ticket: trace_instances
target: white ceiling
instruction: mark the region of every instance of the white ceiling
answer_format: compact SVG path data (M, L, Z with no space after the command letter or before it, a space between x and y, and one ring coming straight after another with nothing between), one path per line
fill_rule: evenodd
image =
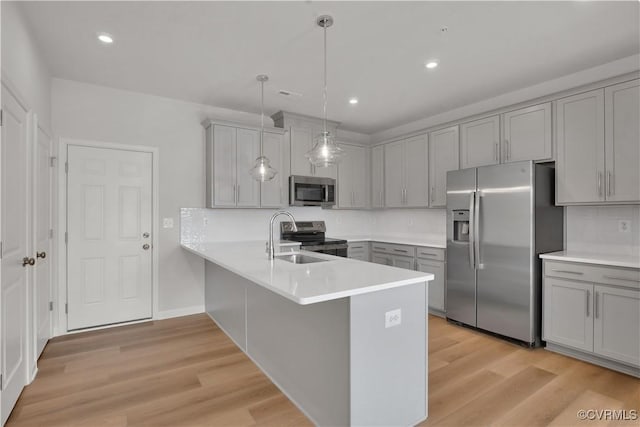
M343 128L369 134L640 52L639 2L187 2L80 2L26 2L21 5L55 77L69 79L251 112L259 112L259 93L255 75L266 72L271 78L265 89L266 112L271 115L280 109L320 117L322 109L322 30L315 25L315 17L326 12L334 15L335 25L328 30L329 118L343 123ZM116 43L108 47L97 43L96 34L100 30L113 34ZM277 95L279 88L304 94L299 99ZM437 70L426 70L423 63L430 58L441 60ZM352 95L361 101L354 107L347 102ZM444 35L439 29L443 26L450 28Z

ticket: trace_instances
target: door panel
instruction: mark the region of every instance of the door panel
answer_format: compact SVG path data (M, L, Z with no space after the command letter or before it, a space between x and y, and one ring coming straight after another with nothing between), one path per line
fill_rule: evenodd
M604 201L604 175L605 171L604 154L604 90L600 89L556 101L557 147L557 203L580 203Z
M606 153L606 200L611 201L640 201L640 80L633 81L605 88L605 119L606 141L605 145Z
M421 135L416 137L408 139L405 143L404 155L405 161L405 186L406 190L405 201L405 206L410 207L427 207L429 199L428 172L428 147L426 135Z
M344 151L344 155L338 166L338 178L337 182L338 188L338 206L341 208L350 208L354 207L354 180L356 172L355 167L356 157L358 154L355 147L341 143L340 146Z
M285 173L283 169L282 155L283 153L283 137L279 134L265 132L263 138L263 153L269 160L271 165L277 172L276 176L270 181L260 183L261 187L261 194L260 203L262 207L283 207L283 192L282 183L285 178Z
M226 126L214 125L213 158L214 206L236 206L236 186L236 128Z
M466 168L497 164L500 163L499 136L499 116L493 116L487 118L465 123L461 125L461 168Z
M50 312L49 307L51 287L51 257L52 253L50 236L49 232L51 228L51 179L50 156L51 139L42 129L38 128L35 149L35 156L36 160L34 172L35 186L34 202L35 228L35 250L38 254L35 267L34 308L36 350L35 359L39 357L50 336Z
M457 170L459 167L459 135L458 126L455 126L429 133L429 174L430 196L430 207L446 207L446 180L447 172L451 170Z
M478 224L477 279L477 327L528 342L534 342L535 334L532 328L534 297L532 287L533 277L531 265L534 258L532 224L533 216L532 186L533 174L531 162L520 162L478 169L478 193L479 201L477 209Z
M510 162L528 160L543 160L552 158L551 103L547 103L505 113L503 116L504 136L503 157L503 162Z
M454 211L459 210L469 213L471 196L476 189L476 169L467 169L456 171L452 171L447 174L447 260L446 266L447 270L446 305L447 318L476 327L476 273L474 268L470 263L470 242L454 240Z
M237 207L258 207L260 203L260 183L252 178L249 172L254 165L256 160L260 155L260 140L258 131L243 129L237 129L236 149L237 163L236 175L237 195Z
M151 317L152 274L152 252L150 235L152 228L152 154L148 153L69 145L68 150L68 321L68 329L72 330Z
M594 351L603 356L635 365L640 365L640 292L636 290L629 290L595 285L594 290Z
M584 283L545 277L544 292L544 322L543 339L550 342L566 345L589 352L593 351L593 322L592 297L593 285Z
M385 207L400 207L404 206L404 179L405 173L403 169L403 159L404 141L399 141L384 145L384 168L385 172L384 177L385 189L384 187Z
M291 167L290 165L291 175L295 175L308 176L312 175L312 167L309 161L304 155L312 148L313 133L312 129L291 127L290 135L291 145Z
M384 161L384 146L377 146L372 148L372 165L371 172L372 194L372 208L380 208L384 207L384 185L385 181L384 176L384 170L385 166Z
M440 311L445 311L445 268L443 262L432 262L421 260L417 260L417 271L426 272L434 274L434 280L428 283L428 307Z
M27 277L29 266L23 268L22 261L28 254L27 202L27 113L3 85L1 96L3 116L2 137L0 148L0 181L1 185L0 222L0 236L2 243L0 296L1 310L0 353L0 373L3 379L1 398L1 424L4 424L27 381L27 368L26 345L27 333L26 324L27 308L26 299Z

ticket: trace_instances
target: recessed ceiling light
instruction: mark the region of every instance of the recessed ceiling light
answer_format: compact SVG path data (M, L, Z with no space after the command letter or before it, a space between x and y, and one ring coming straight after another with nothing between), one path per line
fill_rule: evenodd
M439 63L437 60L429 60L425 65L425 67L429 69L433 69L437 67L438 67Z
M358 99L354 97L352 98L350 98L349 101L350 104L354 105L358 103Z
M99 41L105 44L110 44L114 42L113 36L107 33L101 32L103 33L98 33L97 37Z

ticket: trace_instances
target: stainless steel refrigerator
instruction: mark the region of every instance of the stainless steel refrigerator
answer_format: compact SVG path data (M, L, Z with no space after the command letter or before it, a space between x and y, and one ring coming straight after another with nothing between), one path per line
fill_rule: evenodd
M541 320L541 263L537 254L563 249L563 208L554 206L554 167L527 162L517 162L505 164L447 172L447 258L446 315L448 319L523 342L533 346L540 343Z

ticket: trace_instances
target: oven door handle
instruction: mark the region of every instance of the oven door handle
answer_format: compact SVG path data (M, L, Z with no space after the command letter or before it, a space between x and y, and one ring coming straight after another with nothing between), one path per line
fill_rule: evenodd
M333 250L348 249L348 245L342 244L334 244L332 245L313 245L301 246L302 251L303 250L310 251Z

